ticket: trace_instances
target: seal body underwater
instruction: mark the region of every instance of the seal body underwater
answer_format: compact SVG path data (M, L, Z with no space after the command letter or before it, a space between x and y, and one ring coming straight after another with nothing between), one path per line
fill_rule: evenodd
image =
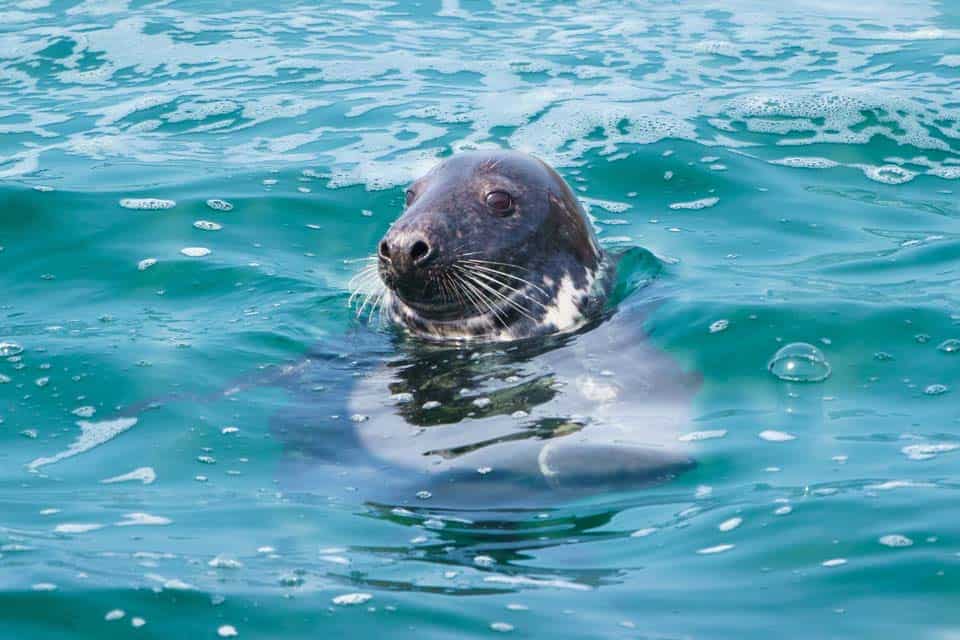
M701 380L649 341L642 328L649 309L643 305L611 314L605 304L616 266L614 257L604 255L582 208L568 185L552 168L532 156L510 151L484 151L449 157L406 190L406 209L384 236L370 271L379 285L370 295L371 303L407 337L395 338L398 350L362 372L332 356L313 362L300 385L315 385L319 379L345 397L339 431L306 416L307 398L281 420L283 436L299 461L296 484L305 489L333 478L345 484L363 485L368 500L405 504L430 496L434 504L503 506L542 502L545 496L558 499L612 489L628 489L670 479L694 464L678 437L691 421L691 401Z

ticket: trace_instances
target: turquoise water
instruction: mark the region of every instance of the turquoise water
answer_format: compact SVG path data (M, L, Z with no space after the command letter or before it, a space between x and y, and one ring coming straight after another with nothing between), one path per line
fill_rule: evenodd
M957 519L960 426L960 295L960 6L953 2L639 2L368 2L292 3L114 0L27 0L0 4L0 343L0 406L0 638L358 637L765 638L950 638L960 635L960 524ZM618 318L658 296L649 314L636 316L636 335L704 379L682 432L712 437L692 441L698 466L668 483L558 502L547 494L523 509L435 504L405 492L390 505L372 501L375 488L398 486L394 475L375 466L359 478L321 463L340 454L337 436L353 428L344 401L363 377L397 358L416 368L432 356L353 316L348 281L402 207L403 185L448 154L487 145L532 151L554 164L582 198L605 245L647 247L661 263L656 287L637 290L621 306ZM832 373L819 383L788 383L767 372L769 358L793 341L820 348ZM161 210L124 207L146 198L168 201ZM522 364L535 372L544 356L533 353Z

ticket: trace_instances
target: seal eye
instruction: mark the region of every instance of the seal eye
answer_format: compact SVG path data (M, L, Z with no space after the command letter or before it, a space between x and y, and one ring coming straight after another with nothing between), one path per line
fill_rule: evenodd
M514 205L514 201L510 194L503 191L493 191L488 193L485 200L487 205L492 211L498 215L503 216L509 215L513 211Z
M415 194L413 190L408 189L405 193L405 206L409 207L413 202L415 198Z

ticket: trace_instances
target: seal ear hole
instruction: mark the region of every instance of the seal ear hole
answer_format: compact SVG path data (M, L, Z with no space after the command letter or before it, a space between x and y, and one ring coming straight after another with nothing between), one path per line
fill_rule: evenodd
M378 248L380 257L386 259L390 259L390 254L389 247L388 243L384 240L385 241L381 241Z
M430 253L430 248L428 244L421 240L417 240L412 246L410 252L410 256L414 264L418 264L422 262L426 256Z
M405 206L410 206L415 198L415 194L412 189L408 189L405 193Z

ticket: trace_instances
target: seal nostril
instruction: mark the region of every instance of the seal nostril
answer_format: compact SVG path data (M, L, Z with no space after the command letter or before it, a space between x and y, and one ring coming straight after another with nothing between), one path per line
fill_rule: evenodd
M390 254L389 247L388 243L384 239L379 245L379 253L380 257L389 260L390 258Z
M425 262L428 257L430 252L430 248L428 244L421 240L417 240L412 246L410 252L411 259L415 265L420 266Z

